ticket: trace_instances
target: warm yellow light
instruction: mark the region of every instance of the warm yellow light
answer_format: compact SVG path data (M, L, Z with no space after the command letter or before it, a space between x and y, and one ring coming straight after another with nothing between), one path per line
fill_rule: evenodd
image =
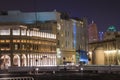
M116 53L116 50L106 50L108 51L103 51L108 54L111 53Z
M5 42L5 40L1 40L1 43Z
M10 41L11 40L6 40L6 43L9 43Z
M120 53L120 50L118 50L118 53Z
M89 52L90 56L92 53L93 52Z

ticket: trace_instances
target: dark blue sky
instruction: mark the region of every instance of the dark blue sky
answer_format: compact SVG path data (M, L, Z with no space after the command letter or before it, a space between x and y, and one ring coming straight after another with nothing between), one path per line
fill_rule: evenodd
M96 24L97 24L99 31L105 31L108 26L113 25L120 29L120 0L0 0L0 10L15 10L28 11L32 12L30 11L35 11L35 9L38 11L52 11L56 9L58 11L64 11L69 13L71 17L78 17L82 18L83 17L87 17L89 24L93 19Z

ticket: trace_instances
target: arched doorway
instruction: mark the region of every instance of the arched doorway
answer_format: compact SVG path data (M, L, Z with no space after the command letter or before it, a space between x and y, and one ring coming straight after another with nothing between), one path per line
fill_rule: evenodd
M9 61L11 61L9 56L8 55L5 55L1 56L1 60L0 58L1 64L1 69L8 69L9 66L11 66L11 62Z
M93 59L94 57L94 63L97 65L104 65L105 63L105 57L104 48L102 47L96 47L94 51L94 54L95 52Z
M13 60L13 65L16 66L20 66L20 59L19 55L15 54L17 55L14 55Z
M22 64L21 62L22 66L26 66L26 57L24 53L22 56Z

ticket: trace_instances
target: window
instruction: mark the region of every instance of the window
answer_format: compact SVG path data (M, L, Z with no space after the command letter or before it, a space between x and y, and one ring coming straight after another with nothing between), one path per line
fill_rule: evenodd
M15 44L15 50L18 50L18 46L19 45Z
M25 50L25 45L23 43L22 48L22 50Z
M4 43L6 41L4 40L0 40L1 43Z
M10 50L10 45L5 43L6 44L1 44L1 50Z
M27 36L30 36L30 31L28 29L27 34Z
M6 30L0 30L0 35L10 35L10 29Z
M21 30L21 35L26 35L26 30L24 29L25 30Z
M66 42L66 49L67 47L67 40Z
M26 43L26 40L21 40L22 43Z
M20 48L20 44L18 43L14 45L14 49L17 50L21 49Z
M20 30L18 29L14 30L13 31L13 35L20 35Z
M17 40L17 42L20 42L20 40Z
M6 40L6 43L9 43L10 41L11 40Z
M57 44L58 45L60 45L60 41L58 39Z

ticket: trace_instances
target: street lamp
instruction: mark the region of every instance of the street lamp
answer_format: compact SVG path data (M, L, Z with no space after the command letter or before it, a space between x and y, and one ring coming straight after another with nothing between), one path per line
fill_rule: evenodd
M65 68L66 62L65 63L66 58L64 57L63 57L63 62L65 72L66 70L66 66Z
M37 65L38 59L36 59L36 67Z

